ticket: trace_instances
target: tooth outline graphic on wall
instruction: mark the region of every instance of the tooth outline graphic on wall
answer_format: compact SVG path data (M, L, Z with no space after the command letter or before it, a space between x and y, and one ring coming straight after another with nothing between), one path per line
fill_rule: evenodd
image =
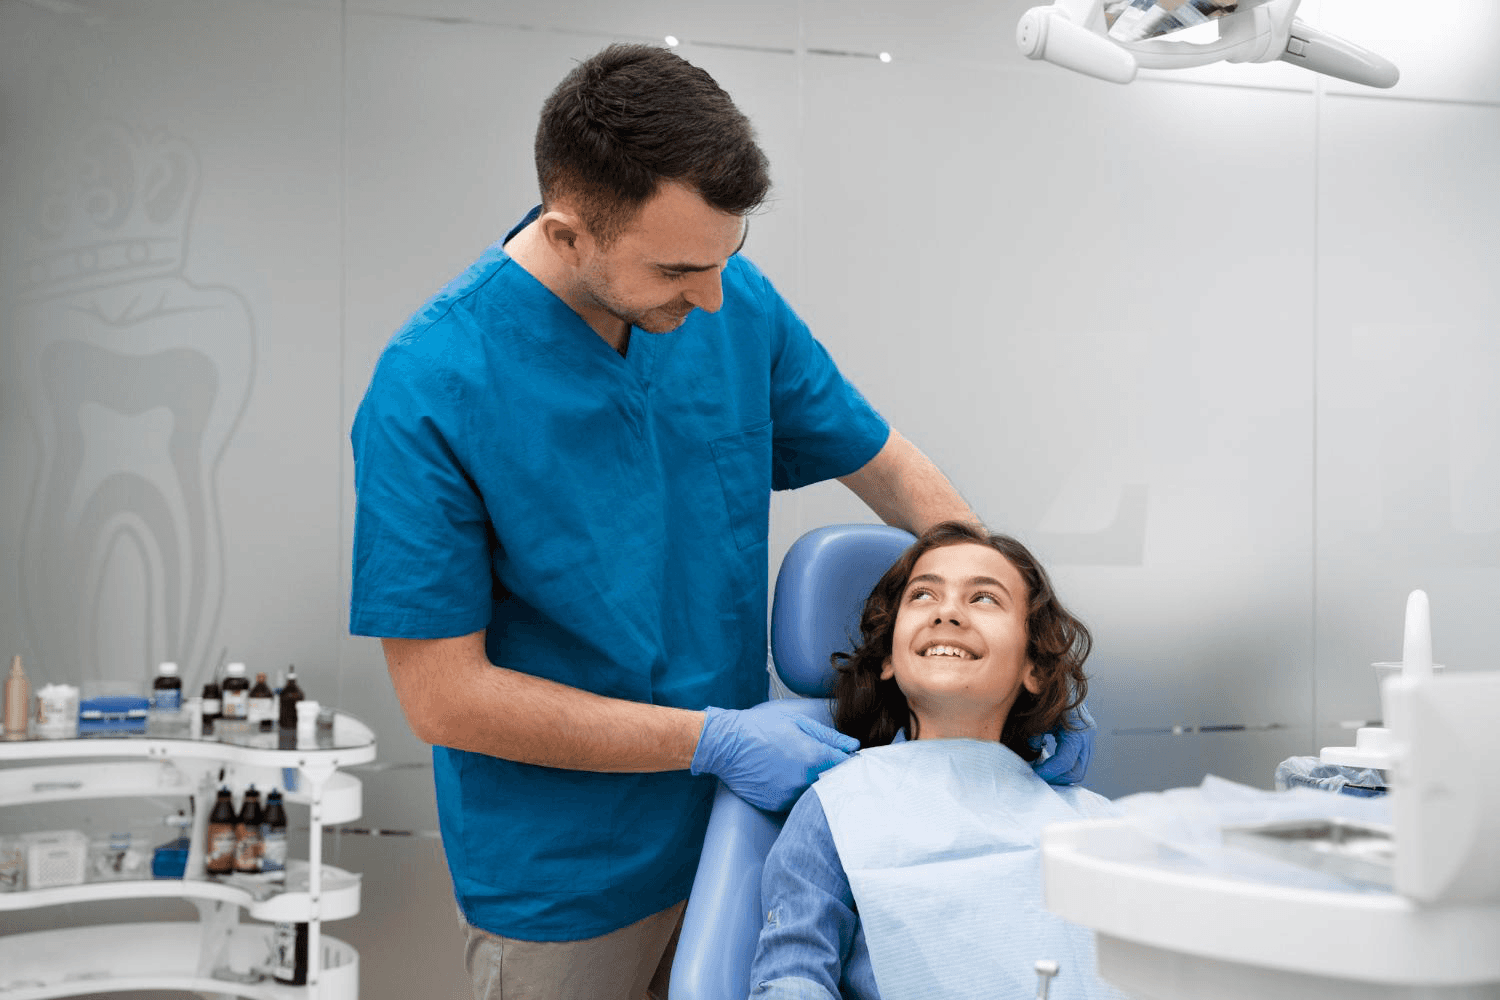
M19 563L26 640L45 671L60 678L140 681L164 658L182 661L187 686L211 669L227 578L217 472L249 399L255 367L255 328L249 305L236 289L196 285L185 274L201 160L182 137L97 119L78 126L75 115L33 161L33 211L7 267L14 305L9 340L17 353L16 388L25 399L36 448Z

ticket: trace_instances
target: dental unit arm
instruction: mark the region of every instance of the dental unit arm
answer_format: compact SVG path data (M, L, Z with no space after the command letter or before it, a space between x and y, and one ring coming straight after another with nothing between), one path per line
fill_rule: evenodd
M1279 60L1343 80L1380 88L1393 87L1400 77L1396 66L1381 56L1341 38L1308 25L1294 17L1301 0L1268 0L1256 7L1242 1L1234 12L1217 15L1221 35L1216 42L1196 43L1148 38L1125 40L1111 36L1105 0L1056 0L1050 5L1032 7L1024 13L1017 27L1017 45L1027 58L1047 60L1065 68L1111 82L1130 83L1138 68L1179 69L1218 62L1265 62ZM1112 11L1121 10L1120 0L1114 0ZM1122 5L1125 11L1140 6L1134 3ZM1198 5L1212 0L1184 0Z

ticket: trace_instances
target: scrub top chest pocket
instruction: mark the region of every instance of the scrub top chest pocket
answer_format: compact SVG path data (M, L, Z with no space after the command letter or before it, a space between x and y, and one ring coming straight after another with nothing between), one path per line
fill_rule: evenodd
M723 493L732 534L739 549L745 550L764 543L768 536L771 482L771 454L773 423L768 420L759 425L709 442Z

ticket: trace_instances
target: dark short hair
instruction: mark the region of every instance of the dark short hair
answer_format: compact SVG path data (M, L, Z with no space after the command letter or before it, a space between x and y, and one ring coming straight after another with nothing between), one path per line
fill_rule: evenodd
M1084 701L1088 682L1082 668L1093 644L1088 628L1062 605L1044 568L1023 544L1007 535L991 534L967 522L947 521L929 528L905 551L876 584L865 603L861 617L859 645L852 654L835 653L834 718L836 729L859 740L862 747L887 745L911 720L909 705L894 678L881 680L882 665L892 653L896 615L915 564L924 553L940 547L965 543L983 544L999 552L1017 569L1027 588L1026 651L1040 689L1035 696L1022 687L1002 729L1001 742L1025 760L1035 760L1040 752L1030 747L1029 739L1049 732L1063 723L1067 712Z
M576 201L586 227L604 245L615 240L663 181L677 181L695 190L708 204L727 214L744 215L762 203L770 187L769 163L758 146L751 124L709 74L666 49L645 44L615 44L579 64L563 80L544 103L535 140L535 157L543 205L563 196Z

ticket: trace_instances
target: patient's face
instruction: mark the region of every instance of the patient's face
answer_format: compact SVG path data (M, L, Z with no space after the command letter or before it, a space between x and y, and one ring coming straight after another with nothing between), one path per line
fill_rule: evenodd
M917 560L901 599L894 629L892 655L884 664L882 678L894 677L918 721L920 738L968 738L998 740L1008 713L1023 686L1034 694L1038 690L1026 652L1027 589L1017 569L1003 555L986 545L962 543L932 549Z

